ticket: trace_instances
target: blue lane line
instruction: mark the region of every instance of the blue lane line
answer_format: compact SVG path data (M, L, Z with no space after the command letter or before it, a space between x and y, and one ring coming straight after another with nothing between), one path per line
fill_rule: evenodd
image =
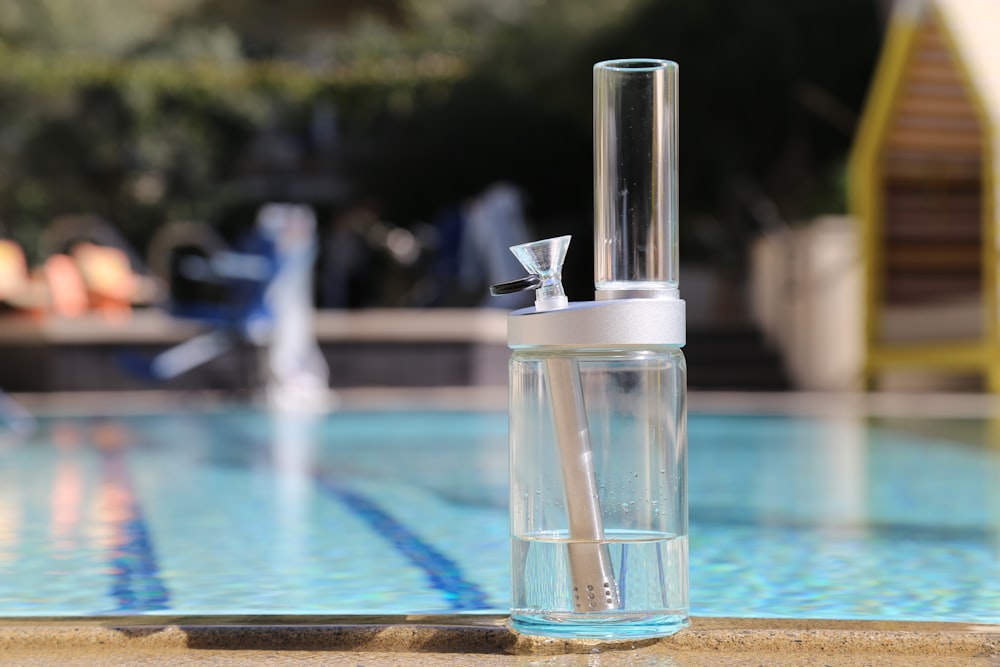
M123 458L119 452L104 456L104 483L126 494L124 513L124 518L114 523L114 541L108 553L108 568L112 579L110 594L117 604L115 611L133 613L169 609L169 593L161 577L148 526L133 492L130 478Z
M120 524L120 528L127 537L121 543L116 545L109 560L109 564L112 576L111 594L117 604L117 610L124 612L138 612L164 610L169 607L169 594L159 575L159 569L146 523L138 514L134 518Z
M495 609L493 605L489 604L486 594L473 583L465 579L456 563L427 543L371 500L363 495L347 488L325 475L317 475L317 481L323 489L338 499L388 541L414 564L425 572L429 579L432 587L442 592L453 610L459 611Z

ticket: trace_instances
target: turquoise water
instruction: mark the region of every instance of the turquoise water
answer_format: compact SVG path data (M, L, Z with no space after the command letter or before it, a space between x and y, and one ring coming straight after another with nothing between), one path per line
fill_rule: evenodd
M33 435L0 430L0 616L121 614L126 613L205 614L506 612L509 602L506 490L506 416L498 412L339 412L313 419L237 409L86 418L53 415L40 418ZM692 615L760 616L1000 622L1000 447L989 445L989 424L972 420L876 420L691 414L689 421L691 608Z

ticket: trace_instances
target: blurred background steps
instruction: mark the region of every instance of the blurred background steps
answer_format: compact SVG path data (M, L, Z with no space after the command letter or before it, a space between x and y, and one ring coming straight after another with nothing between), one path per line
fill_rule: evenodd
M686 346L684 352L688 362L688 384L691 389L706 390L725 390L774 391L790 389L790 383L779 354L769 346L759 330L750 324L728 325L724 326L702 325L689 327Z

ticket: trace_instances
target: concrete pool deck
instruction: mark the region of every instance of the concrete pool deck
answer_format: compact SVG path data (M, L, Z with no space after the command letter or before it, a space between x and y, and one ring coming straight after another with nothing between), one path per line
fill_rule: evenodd
M269 616L34 618L0 618L0 663L27 667L47 665L242 665L259 663L308 665L399 666L466 664L489 667L567 665L594 667L629 665L692 667L723 665L824 665L833 667L867 665L1000 666L1000 625L773 619L694 618L690 628L668 638L612 643L530 638L510 632L502 615L429 616Z

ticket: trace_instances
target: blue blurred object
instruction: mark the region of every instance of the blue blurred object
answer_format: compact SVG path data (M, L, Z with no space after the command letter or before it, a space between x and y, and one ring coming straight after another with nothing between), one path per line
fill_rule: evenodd
M176 318L205 324L209 330L161 353L151 360L143 360L133 353L120 355L123 365L134 374L152 379L165 380L178 376L217 357L233 347L246 342L261 344L270 325L271 316L265 303L264 295L268 285L277 273L276 247L273 235L255 224L233 248L203 223L179 222L164 226L152 241L150 249L150 265L168 286L168 295L165 304L168 313Z
M0 425L4 425L17 435L27 437L35 433L37 426L35 417L32 413L0 388Z

